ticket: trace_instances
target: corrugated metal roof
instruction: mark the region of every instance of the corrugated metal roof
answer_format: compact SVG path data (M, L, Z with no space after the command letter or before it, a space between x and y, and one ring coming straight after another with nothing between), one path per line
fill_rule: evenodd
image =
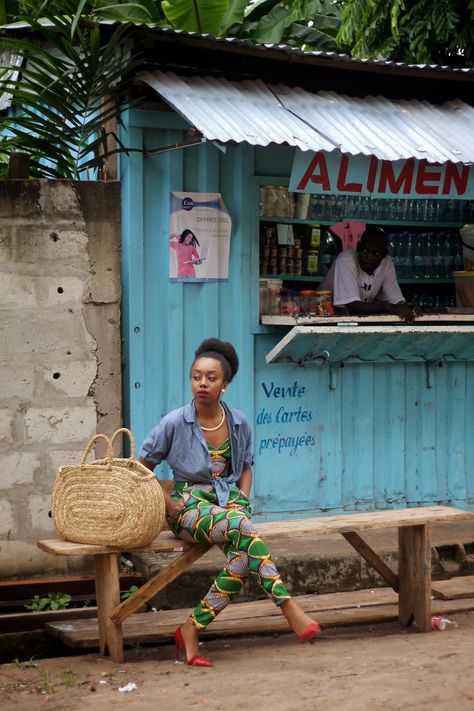
M241 47L244 52L246 48L251 50L264 53L275 52L299 56L311 62L311 58L327 60L336 62L377 67L385 67L396 70L418 70L422 72L428 70L441 73L470 74L474 74L474 68L470 66L462 67L434 64L414 64L381 59L354 58L347 54L330 51L314 50L308 50L283 44L257 43L251 40L234 37L218 37L205 33L191 32L169 27L160 27L156 25L144 23L137 23L133 26L140 30L160 36L160 35L195 40L203 40L219 45L233 45ZM8 33L13 32L18 33L19 30L33 30L27 22L17 22L2 27L2 32ZM127 23L117 20L100 20L99 25L106 27L113 27ZM48 28L54 28L53 24L45 20L41 23Z
M150 86L209 140L265 146L271 143L286 143L304 150L319 151L337 150L350 154L374 155L381 159L395 160L413 157L441 163L448 161L468 163L474 162L474 108L458 100L436 106L425 101L409 100L392 100L382 97L351 97L323 91L313 94L302 89L269 85L260 80L230 81L224 78L200 77L180 77L173 73L156 70L138 75L140 79Z

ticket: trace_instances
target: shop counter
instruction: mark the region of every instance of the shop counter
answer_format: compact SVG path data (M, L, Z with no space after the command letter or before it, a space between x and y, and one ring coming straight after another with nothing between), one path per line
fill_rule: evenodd
M298 319L282 316L262 316L262 323L269 325L293 325L291 329L266 355L266 363L289 363L301 366L350 363L399 362L423 362L474 361L474 314L459 313L425 315L410 325L393 316L304 318Z

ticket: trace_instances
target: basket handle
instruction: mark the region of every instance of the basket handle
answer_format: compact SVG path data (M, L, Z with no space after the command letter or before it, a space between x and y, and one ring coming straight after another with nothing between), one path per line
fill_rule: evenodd
M112 449L112 444L110 439L106 435L99 433L92 437L87 446L84 452L82 459L81 464L85 464L85 463L90 452L96 441L103 439L107 442L107 458L110 464L112 461L113 456Z
M129 459L135 459L135 440L133 434L129 429L123 427L118 429L117 429L110 439L110 443L112 450L115 442L116 437L121 433L128 435L130 443L130 454Z

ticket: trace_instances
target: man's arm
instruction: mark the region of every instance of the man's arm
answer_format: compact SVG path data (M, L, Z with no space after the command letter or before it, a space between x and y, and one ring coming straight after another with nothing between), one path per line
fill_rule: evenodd
M411 305L404 301L401 301L395 304L383 301L375 301L369 302L354 301L345 305L345 309L352 315L359 315L364 316L384 314L396 315L405 322L412 323L417 316L422 315L421 310L415 305Z

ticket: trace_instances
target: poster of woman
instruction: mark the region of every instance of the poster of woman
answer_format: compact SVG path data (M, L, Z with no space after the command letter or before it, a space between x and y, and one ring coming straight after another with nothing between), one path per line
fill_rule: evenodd
M196 248L200 246L200 244L193 232L189 229L185 229L181 234L174 233L170 235L170 249L175 250L177 263L177 277L196 277L196 265L202 265L202 260Z
M170 197L169 273L171 281L198 282L227 281L230 242L231 220L220 194L216 193L185 193L171 192Z

